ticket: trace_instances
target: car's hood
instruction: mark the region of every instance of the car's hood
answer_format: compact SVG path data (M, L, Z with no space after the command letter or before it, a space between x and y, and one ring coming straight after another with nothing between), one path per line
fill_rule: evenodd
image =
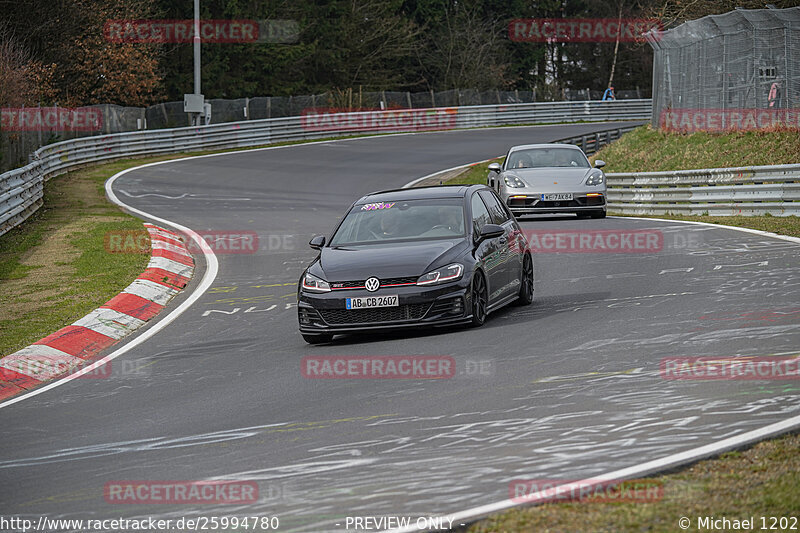
M589 175L595 173L600 173L600 169L588 168L536 168L534 169L512 169L505 171L506 175L519 177L527 186L526 189L536 190L538 192L558 192L574 190L577 188L582 188L584 183ZM515 189L508 189L509 193L513 193Z
M326 247L322 249L318 265L322 268L326 280L332 282L362 280L375 276L381 279L399 277L419 276L432 269L454 260L466 246L462 237L454 240L447 239L419 242L407 242L336 247Z

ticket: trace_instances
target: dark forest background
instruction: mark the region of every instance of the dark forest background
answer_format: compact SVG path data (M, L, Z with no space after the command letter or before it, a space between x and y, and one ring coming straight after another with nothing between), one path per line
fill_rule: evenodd
M541 99L556 98L563 88L602 90L608 85L614 61L614 85L619 91L639 88L644 96L651 93L653 52L646 43L621 43L615 60L615 43L522 43L509 40L507 30L509 21L518 18L577 18L656 17L668 27L702 16L730 11L736 7L763 8L764 3L745 0L525 0L329 0L201 0L202 19L292 19L300 25L299 41L292 44L202 44L202 81L205 98L302 95L345 90L441 91L458 88L536 90ZM142 106L168 100L181 100L184 93L192 92L192 44L116 44L107 42L102 33L105 21L123 19L192 19L193 0L0 0L0 107L35 105L81 106L102 103ZM797 5L797 1L772 1L778 7Z

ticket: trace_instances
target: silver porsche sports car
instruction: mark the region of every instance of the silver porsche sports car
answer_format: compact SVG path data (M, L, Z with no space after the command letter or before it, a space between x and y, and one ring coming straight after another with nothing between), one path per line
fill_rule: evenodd
M487 184L493 188L516 216L540 213L575 213L580 217L602 218L606 216L606 179L601 167L606 164L598 159L593 168L582 150L577 146L565 144L535 144L511 147L503 164L490 163Z

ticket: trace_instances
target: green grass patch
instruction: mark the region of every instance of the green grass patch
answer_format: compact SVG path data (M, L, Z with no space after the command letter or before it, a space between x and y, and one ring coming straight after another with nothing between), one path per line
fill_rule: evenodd
M605 172L636 172L769 165L800 163L800 134L796 131L752 131L721 133L710 133L700 132L689 134L659 131L645 125L625 134L617 141L601 149L592 159L599 158L607 163Z
M745 451L728 452L716 459L701 462L678 472L651 479L662 484L663 497L657 501L622 503L609 503L585 501L570 503L554 503L508 511L479 522L468 528L468 533L490 533L541 531L675 532L680 530L677 520L687 516L691 521L690 531L698 531L697 517L726 517L732 520L756 518L754 530L760 530L762 517L797 516L800 502L800 437L796 434L760 443Z
M124 213L104 198L103 182L115 172L142 162L121 162L77 171L54 178L45 185L44 206L25 223L0 237L0 291L3 295L3 305L0 309L0 356L5 356L73 322L114 296L145 269L149 256L142 254L113 254L106 251L103 239L107 232L144 229L140 220Z
M462 173L447 181L448 184L462 184L466 185L477 184L486 184L486 181L488 173L488 165L495 162L502 164L506 158L503 156L481 163L473 165L463 171Z

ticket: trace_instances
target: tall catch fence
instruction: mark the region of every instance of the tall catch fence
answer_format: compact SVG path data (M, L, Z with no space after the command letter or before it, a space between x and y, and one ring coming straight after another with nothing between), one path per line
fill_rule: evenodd
M747 129L742 117L753 116L756 127L770 126L769 116L786 115L786 110L794 109L789 120L797 126L797 112L800 107L800 6L782 9L735 10L724 14L708 16L688 22L660 34L647 34L647 40L654 49L653 104L652 127L669 127L668 112L681 113L691 127L677 129ZM756 113L752 110L770 110L771 114Z

